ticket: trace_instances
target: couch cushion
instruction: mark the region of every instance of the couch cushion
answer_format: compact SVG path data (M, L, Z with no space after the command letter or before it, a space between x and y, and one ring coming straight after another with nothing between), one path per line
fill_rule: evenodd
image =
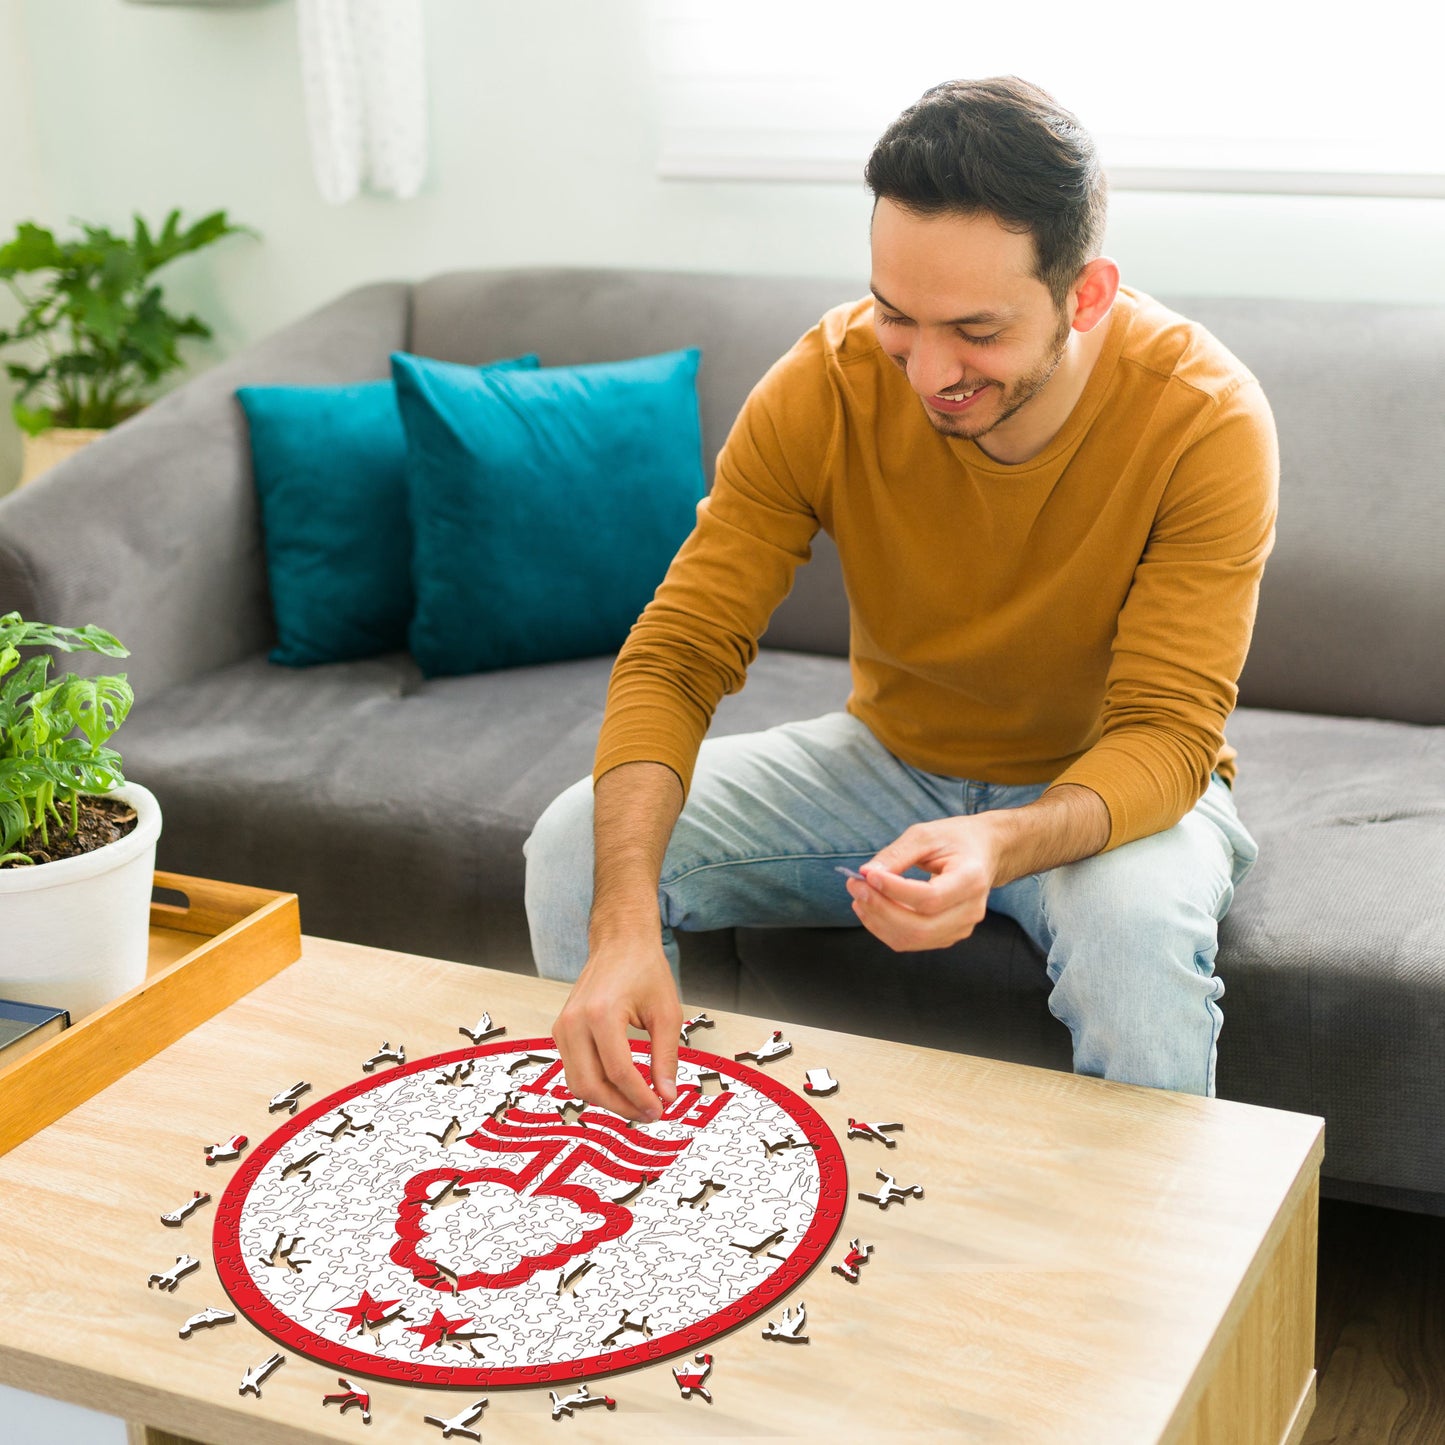
M405 437L391 379L330 386L244 386L235 391L247 418L254 477L261 511L268 580L278 639L269 660L290 667L370 657L405 648L414 602L411 574L412 529L408 517ZM493 369L537 368L538 358L529 356L489 364Z
M523 903L523 842L551 798L591 769L612 659L600 658L426 681L409 655L401 654L299 670L273 666L258 655L137 706L116 738L128 775L155 792L164 816L157 863L162 869L298 892L305 932L518 970L531 968ZM840 707L848 691L848 667L840 660L767 652L758 657L744 692L722 701L713 731L737 733Z
M695 381L700 353L692 349L614 362L507 373L395 353L392 360L406 443L416 609L408 633L410 651L428 678L615 653L655 591L675 553L692 529L704 486Z

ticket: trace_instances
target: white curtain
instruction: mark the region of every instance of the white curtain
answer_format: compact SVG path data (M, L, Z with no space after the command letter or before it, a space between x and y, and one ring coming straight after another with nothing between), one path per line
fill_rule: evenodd
M417 195L426 173L428 146L422 0L298 0L299 37L306 113L314 170L321 195L330 204L342 204L354 198L364 185L374 192L408 198Z

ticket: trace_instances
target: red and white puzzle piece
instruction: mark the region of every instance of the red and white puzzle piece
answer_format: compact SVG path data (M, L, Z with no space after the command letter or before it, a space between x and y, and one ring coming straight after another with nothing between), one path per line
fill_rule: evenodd
M208 1166L220 1162L238 1158L248 1142L247 1136L238 1134L232 1136L225 1144L212 1144L204 1146L205 1161Z
M806 1070L804 1089L807 1094L820 1097L833 1094L839 1087L839 1081L832 1077L828 1067Z
M369 1424L371 1418L369 1393L355 1389L345 1377L338 1376L338 1382L344 1393L331 1393L323 1396L323 1406L333 1403L339 1403L339 1413L343 1414L349 1409L355 1407L359 1409L364 1423Z
M197 1190L190 1200L175 1210L160 1216L161 1222L166 1225L175 1227L181 1225L187 1216L201 1205L209 1201L211 1197L209 1193Z
M700 1012L699 1014L687 1019L682 1023L680 1031L680 1044L684 1046L688 1045L690 1041L690 1034L695 1030L702 1027L711 1028L715 1026L715 1021L708 1018L705 1012Z
M834 1264L831 1271L843 1277L850 1282L856 1284L859 1280L859 1268L867 1262L873 1251L873 1245L861 1246L858 1237L850 1241L848 1252L842 1264Z
M751 1059L760 1064L789 1054L792 1050L792 1044L784 1039L781 1030L774 1030L767 1041L755 1051L746 1051L733 1055L736 1061Z
M698 1394L710 1404L713 1398L704 1384L712 1369L713 1359L711 1353L700 1353L695 1355L692 1363L672 1367L682 1398L689 1398L694 1393Z
M889 1148L895 1148L897 1141L886 1137L883 1131L903 1131L904 1125L898 1122L882 1122L874 1123L849 1118L847 1134L849 1138L858 1137L872 1139L882 1143Z

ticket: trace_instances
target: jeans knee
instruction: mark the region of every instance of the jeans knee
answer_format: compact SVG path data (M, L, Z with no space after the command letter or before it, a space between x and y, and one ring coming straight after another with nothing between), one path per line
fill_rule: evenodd
M591 777L587 777L565 790L544 811L524 844L527 906L530 913L535 902L558 891L575 892L582 880L590 894L593 862L593 794Z

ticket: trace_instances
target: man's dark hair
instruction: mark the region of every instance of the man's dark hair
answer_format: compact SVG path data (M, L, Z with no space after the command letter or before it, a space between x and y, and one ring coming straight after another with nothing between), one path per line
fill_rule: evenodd
M1092 139L1073 114L1059 106L1047 92L1014 76L976 80L954 80L933 87L897 117L877 142L865 167L865 179L876 200L884 198L917 215L990 213L1009 230L1033 235L1036 278L1049 289L1057 310L1063 311L1068 293L1084 264L1101 252L1107 209L1107 182Z

